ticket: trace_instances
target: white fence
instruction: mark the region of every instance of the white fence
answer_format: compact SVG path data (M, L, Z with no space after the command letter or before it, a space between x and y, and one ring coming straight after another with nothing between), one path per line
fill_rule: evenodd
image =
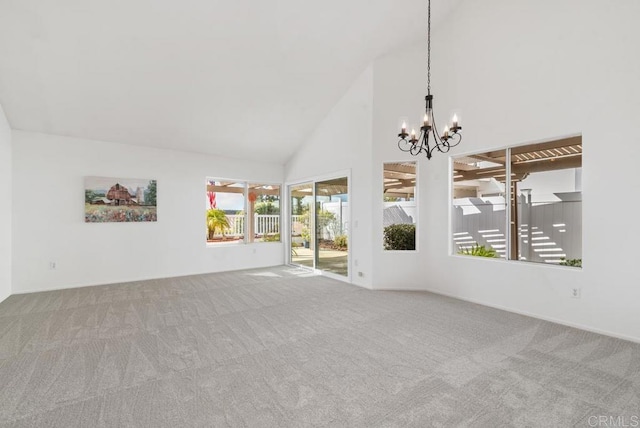
M254 230L256 234L261 235L268 234L279 233L280 229L280 215L256 215L254 221Z
M575 192L573 197L563 201L552 201L545 203L532 203L522 196L518 198L518 237L519 259L547 263L560 263L562 258L571 259L582 257L582 205L580 192ZM463 198L455 201L452 223L454 250L467 249L475 245L491 247L502 257L506 257L506 207L504 198L495 198L491 201L478 198Z
M225 235L239 236L243 236L244 232L245 216L243 215L226 215L228 222L229 220L230 227L225 230Z
M332 240L339 235L345 235L348 233L349 219L349 203L344 201L338 200L339 201L325 202L321 202L321 212L318 219L321 223L317 226L320 239ZM321 215L322 212L330 213L327 215Z
M261 236L268 234L280 233L280 215L256 215L254 218L254 233ZM224 234L227 236L244 236L245 232L245 216L241 214L237 215L232 215L228 214L226 217L229 222L230 227L224 230ZM217 231L216 236L221 236L221 232Z
M348 205L344 202L326 202L322 204L321 211L317 220L321 223L315 225L321 239L332 240L337 236L348 234ZM309 218L309 214L303 215L291 215L291 232L292 236L300 236L304 229L310 230Z
M291 215L291 228L292 228L291 232L292 236L300 236L304 228L309 229L309 215Z
M291 219L292 224L299 223L307 227L309 226L308 223L309 216L307 215L293 215L292 214Z

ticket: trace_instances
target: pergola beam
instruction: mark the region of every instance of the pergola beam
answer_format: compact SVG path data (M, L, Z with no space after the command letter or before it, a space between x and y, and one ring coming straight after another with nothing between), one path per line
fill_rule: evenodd
M406 174L410 174L415 175L416 173L416 167L414 166L405 165L401 164L390 164L386 163L388 164L384 164L384 171L394 172Z
M487 154L478 154L468 155L468 157L474 158L483 161L500 164L501 165L505 165L505 151L498 151L494 152L491 152ZM491 156L495 154L497 156Z
M218 193L225 193L244 194L244 188L240 187L232 187L212 185L207 185L207 191ZM280 190L276 189L250 188L249 191L250 193L254 193L258 195L265 195L280 196Z
M566 157L548 158L543 160L527 162L513 163L511 169L513 175L520 176L534 172L542 172L566 169L577 168L582 167L582 161L581 156L568 156ZM459 170L455 170L455 175L459 176L453 181L463 181L487 178L494 178L498 177L499 181L504 181L505 171L505 167L499 166L495 167L468 171Z

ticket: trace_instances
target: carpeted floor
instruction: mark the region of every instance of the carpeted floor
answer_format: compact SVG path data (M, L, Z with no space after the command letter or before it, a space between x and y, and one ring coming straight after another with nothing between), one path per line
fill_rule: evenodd
M285 267L281 267L10 296L0 307L0 426L33 427L246 427L356 426L365 427L539 426L543 427L592 426L603 416L632 421L640 415L640 345L423 292L373 292Z

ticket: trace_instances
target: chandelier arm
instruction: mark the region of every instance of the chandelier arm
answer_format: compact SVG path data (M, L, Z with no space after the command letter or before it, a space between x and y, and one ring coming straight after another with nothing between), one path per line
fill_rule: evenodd
M454 143L448 142L448 147L450 148L455 147L460 143L462 139L462 135L460 133L456 132L450 137L449 141L450 140L454 140L455 141Z
M434 130L434 138L435 144L434 149L436 149L440 152L442 153L446 153L448 152L450 148L448 142L449 141L443 140Z
M398 141L398 147L401 151L406 152L410 152L412 144L404 138L400 138Z
M415 144L411 147L410 152L413 156L415 156L419 154L423 151L422 145Z
M425 132L425 134L423 138L423 144L425 147L424 151L425 151L428 160L429 159L430 159L432 155L433 151L433 147L430 146L429 141L429 136L431 133L431 129L429 129L429 130Z
M410 153L411 155L415 156L423 152L424 152L429 160L432 156L434 151L437 150L442 153L446 153L453 147L457 146L462 141L462 135L455 131L446 141L439 136L434 128L429 128L429 130L421 132L418 138L413 142L404 138L400 138L398 141L398 147L401 151ZM433 138L432 144L430 144L429 138L430 134Z
M415 156L419 154L425 150L424 143L424 131L421 131L416 143L413 145L412 150L410 153Z
M433 129L432 127L434 138L435 148L437 148L439 152L444 153L445 153L449 150L448 148L445 150L440 147L446 147L447 144L446 141L443 141L438 134L436 126L435 115L432 108L431 114L433 122Z

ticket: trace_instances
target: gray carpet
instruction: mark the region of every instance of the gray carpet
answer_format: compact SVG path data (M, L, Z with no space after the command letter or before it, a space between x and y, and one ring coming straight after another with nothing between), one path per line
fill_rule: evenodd
M354 426L358 427L499 426L595 426L593 417L606 416L631 421L640 414L640 345L618 340L424 292L373 292L321 277L305 275L293 268L281 267L10 296L0 307L0 426L33 427L257 427Z

